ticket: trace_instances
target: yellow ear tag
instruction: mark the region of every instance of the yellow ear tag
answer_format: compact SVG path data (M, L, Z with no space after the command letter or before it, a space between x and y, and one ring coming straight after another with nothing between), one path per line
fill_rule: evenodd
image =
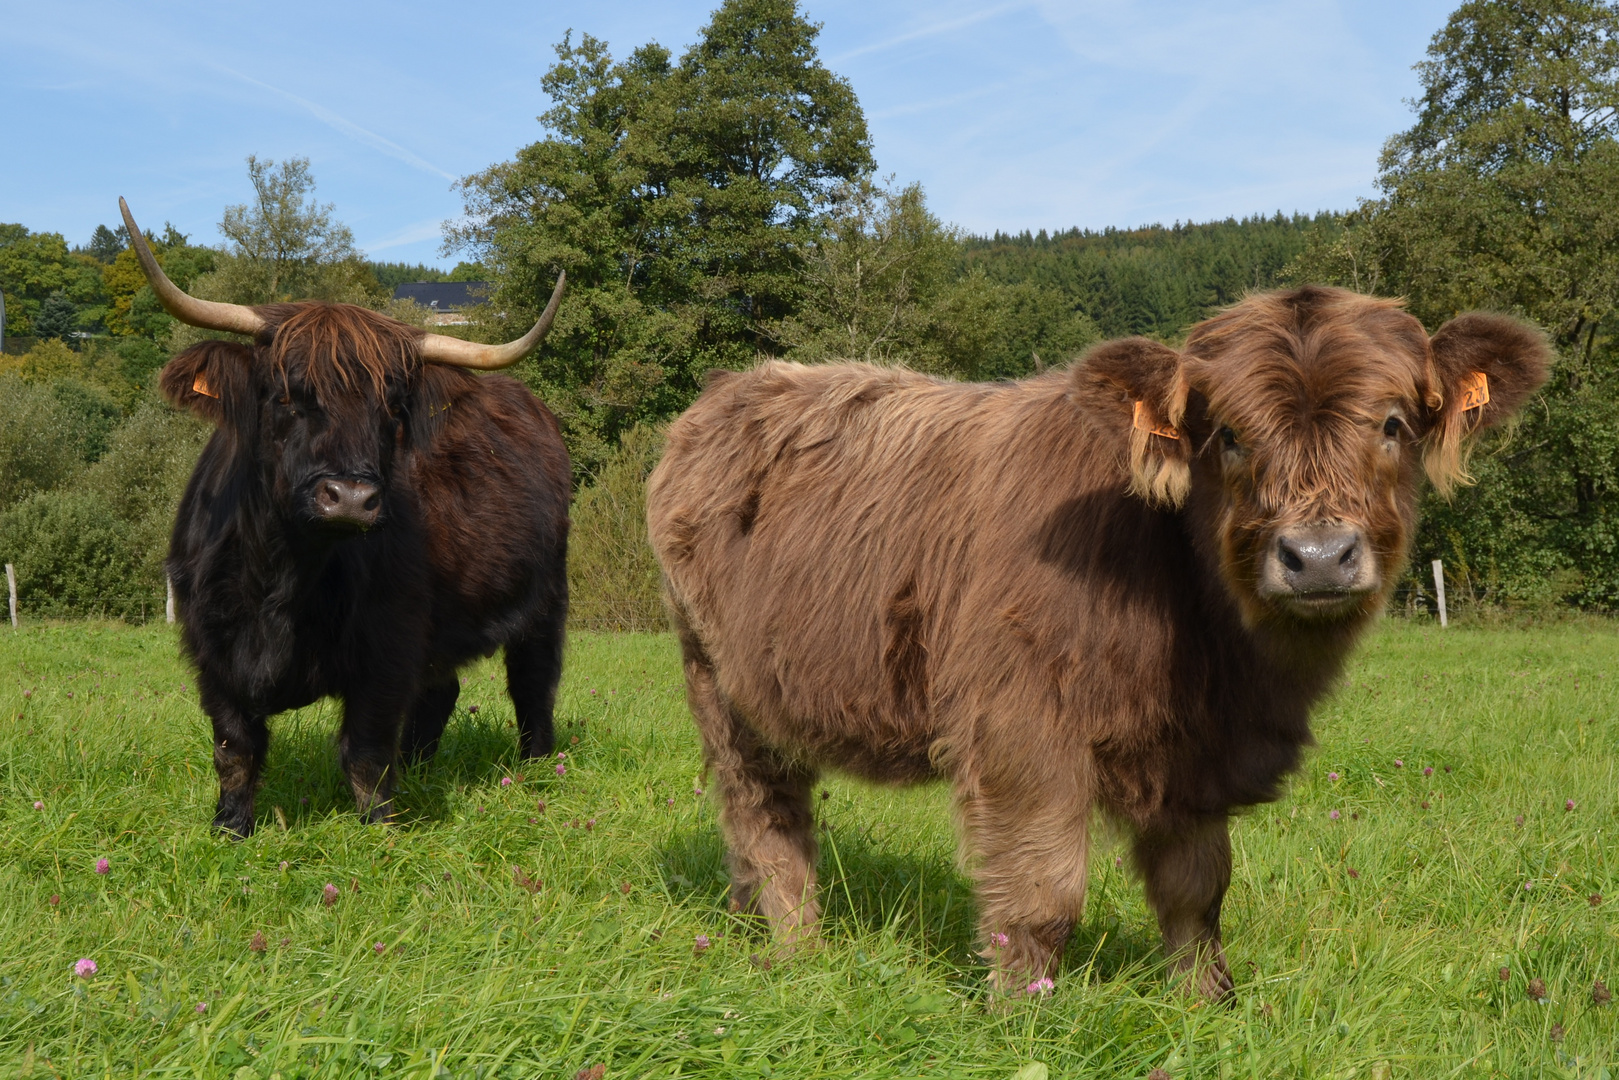
M1460 410L1464 412L1481 407L1491 401L1487 375L1481 371L1475 371L1466 376L1462 382L1460 390Z
M195 393L215 399L219 399L219 395L211 390L207 383L203 374L199 373L195 378L193 384L192 389Z
M1150 413L1144 406L1144 402L1138 400L1134 402L1133 421L1134 428L1168 439L1179 440L1181 435L1178 429L1172 426L1156 424Z

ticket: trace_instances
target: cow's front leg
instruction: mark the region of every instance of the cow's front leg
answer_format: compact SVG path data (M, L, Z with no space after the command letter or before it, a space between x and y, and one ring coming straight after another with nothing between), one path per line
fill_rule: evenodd
M1222 947L1220 927L1221 904L1231 878L1231 858L1228 821L1224 817L1145 830L1134 841L1134 859L1144 879L1146 895L1157 916L1173 974L1191 974L1193 989L1209 1000L1227 999L1233 992L1233 983Z
M215 828L241 838L251 835L255 824L255 793L270 739L265 717L245 712L234 705L205 691L203 704L210 717L213 733L213 759L219 783L219 796L213 823Z
M392 793L394 787L401 724L405 706L411 694L371 691L357 694L346 700L344 722L339 739L340 760L354 795L359 813L370 823L389 823L393 816Z
M1054 754L1030 755L997 764L994 769L958 777L956 793L970 862L976 863L975 890L978 899L982 956L991 963L990 985L1005 994L1041 993L1055 976L1064 947L1084 908L1089 840L1090 793L1084 770Z

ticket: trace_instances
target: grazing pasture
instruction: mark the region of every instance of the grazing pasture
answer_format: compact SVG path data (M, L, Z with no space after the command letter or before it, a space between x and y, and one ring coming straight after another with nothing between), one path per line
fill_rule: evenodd
M1160 1068L1174 1078L1619 1076L1619 1021L1594 984L1619 985L1616 758L1619 743L1619 628L1598 622L1520 631L1386 621L1375 630L1316 719L1319 744L1281 802L1236 820L1235 868L1224 914L1238 996L1230 1009L1201 1004L1164 984L1155 922L1103 836L1096 847L1089 899L1054 994L987 1011L966 883L956 869L944 788L898 793L833 779L815 802L823 830L824 945L814 954L772 963L767 936L727 913L718 823L705 796L671 636L574 634L556 716L563 763L518 760L498 660L471 668L436 762L402 780L399 828L362 825L331 746L339 715L331 701L276 720L255 836L233 843L207 827L214 782L204 718L172 630L75 623L0 630L0 1073L17 1076L390 1077L1138 1077Z

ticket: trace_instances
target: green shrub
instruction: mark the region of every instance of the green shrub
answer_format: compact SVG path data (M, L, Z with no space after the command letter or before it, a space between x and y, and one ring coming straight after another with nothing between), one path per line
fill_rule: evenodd
M65 414L73 445L79 457L88 463L98 460L107 450L111 435L123 419L123 409L105 390L73 378L62 378L51 383L49 389Z
M58 614L100 612L117 615L156 610L165 592L164 560L175 509L210 428L190 415L150 402L107 436L105 454L55 490L35 491L0 518L0 560L16 563L20 602L25 610ZM41 401L55 401L50 391L39 391Z
M75 488L92 494L111 509L112 513L128 526L132 573L132 590L162 595L165 583L163 564L176 509L202 448L213 428L190 414L153 402L142 407L112 434L106 454L75 483Z
M0 512L34 494L49 490L64 482L82 467L72 416L48 388L29 384L15 374L0 374Z
M662 629L668 624L660 596L660 572L647 539L645 519L645 484L663 449L662 429L639 425L628 430L589 483L578 491L572 506L569 551L570 623L576 627L598 630Z
M0 561L15 563L19 603L24 608L122 611L124 600L136 592L133 579L134 556L128 523L119 519L104 500L87 491L60 490L35 494L0 517Z

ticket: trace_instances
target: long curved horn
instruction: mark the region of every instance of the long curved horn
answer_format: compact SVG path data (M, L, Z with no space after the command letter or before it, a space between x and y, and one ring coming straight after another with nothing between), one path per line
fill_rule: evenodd
M501 369L512 365L539 346L551 327L565 289L566 275L560 272L548 305L534 326L521 339L502 345L486 345L432 333L427 334L420 345L420 356L426 361L484 370Z
M263 328L264 320L249 306L203 300L192 297L176 286L161 269L134 220L124 199L119 197L119 207L133 248L146 278L164 309L177 320L197 327L253 335Z

